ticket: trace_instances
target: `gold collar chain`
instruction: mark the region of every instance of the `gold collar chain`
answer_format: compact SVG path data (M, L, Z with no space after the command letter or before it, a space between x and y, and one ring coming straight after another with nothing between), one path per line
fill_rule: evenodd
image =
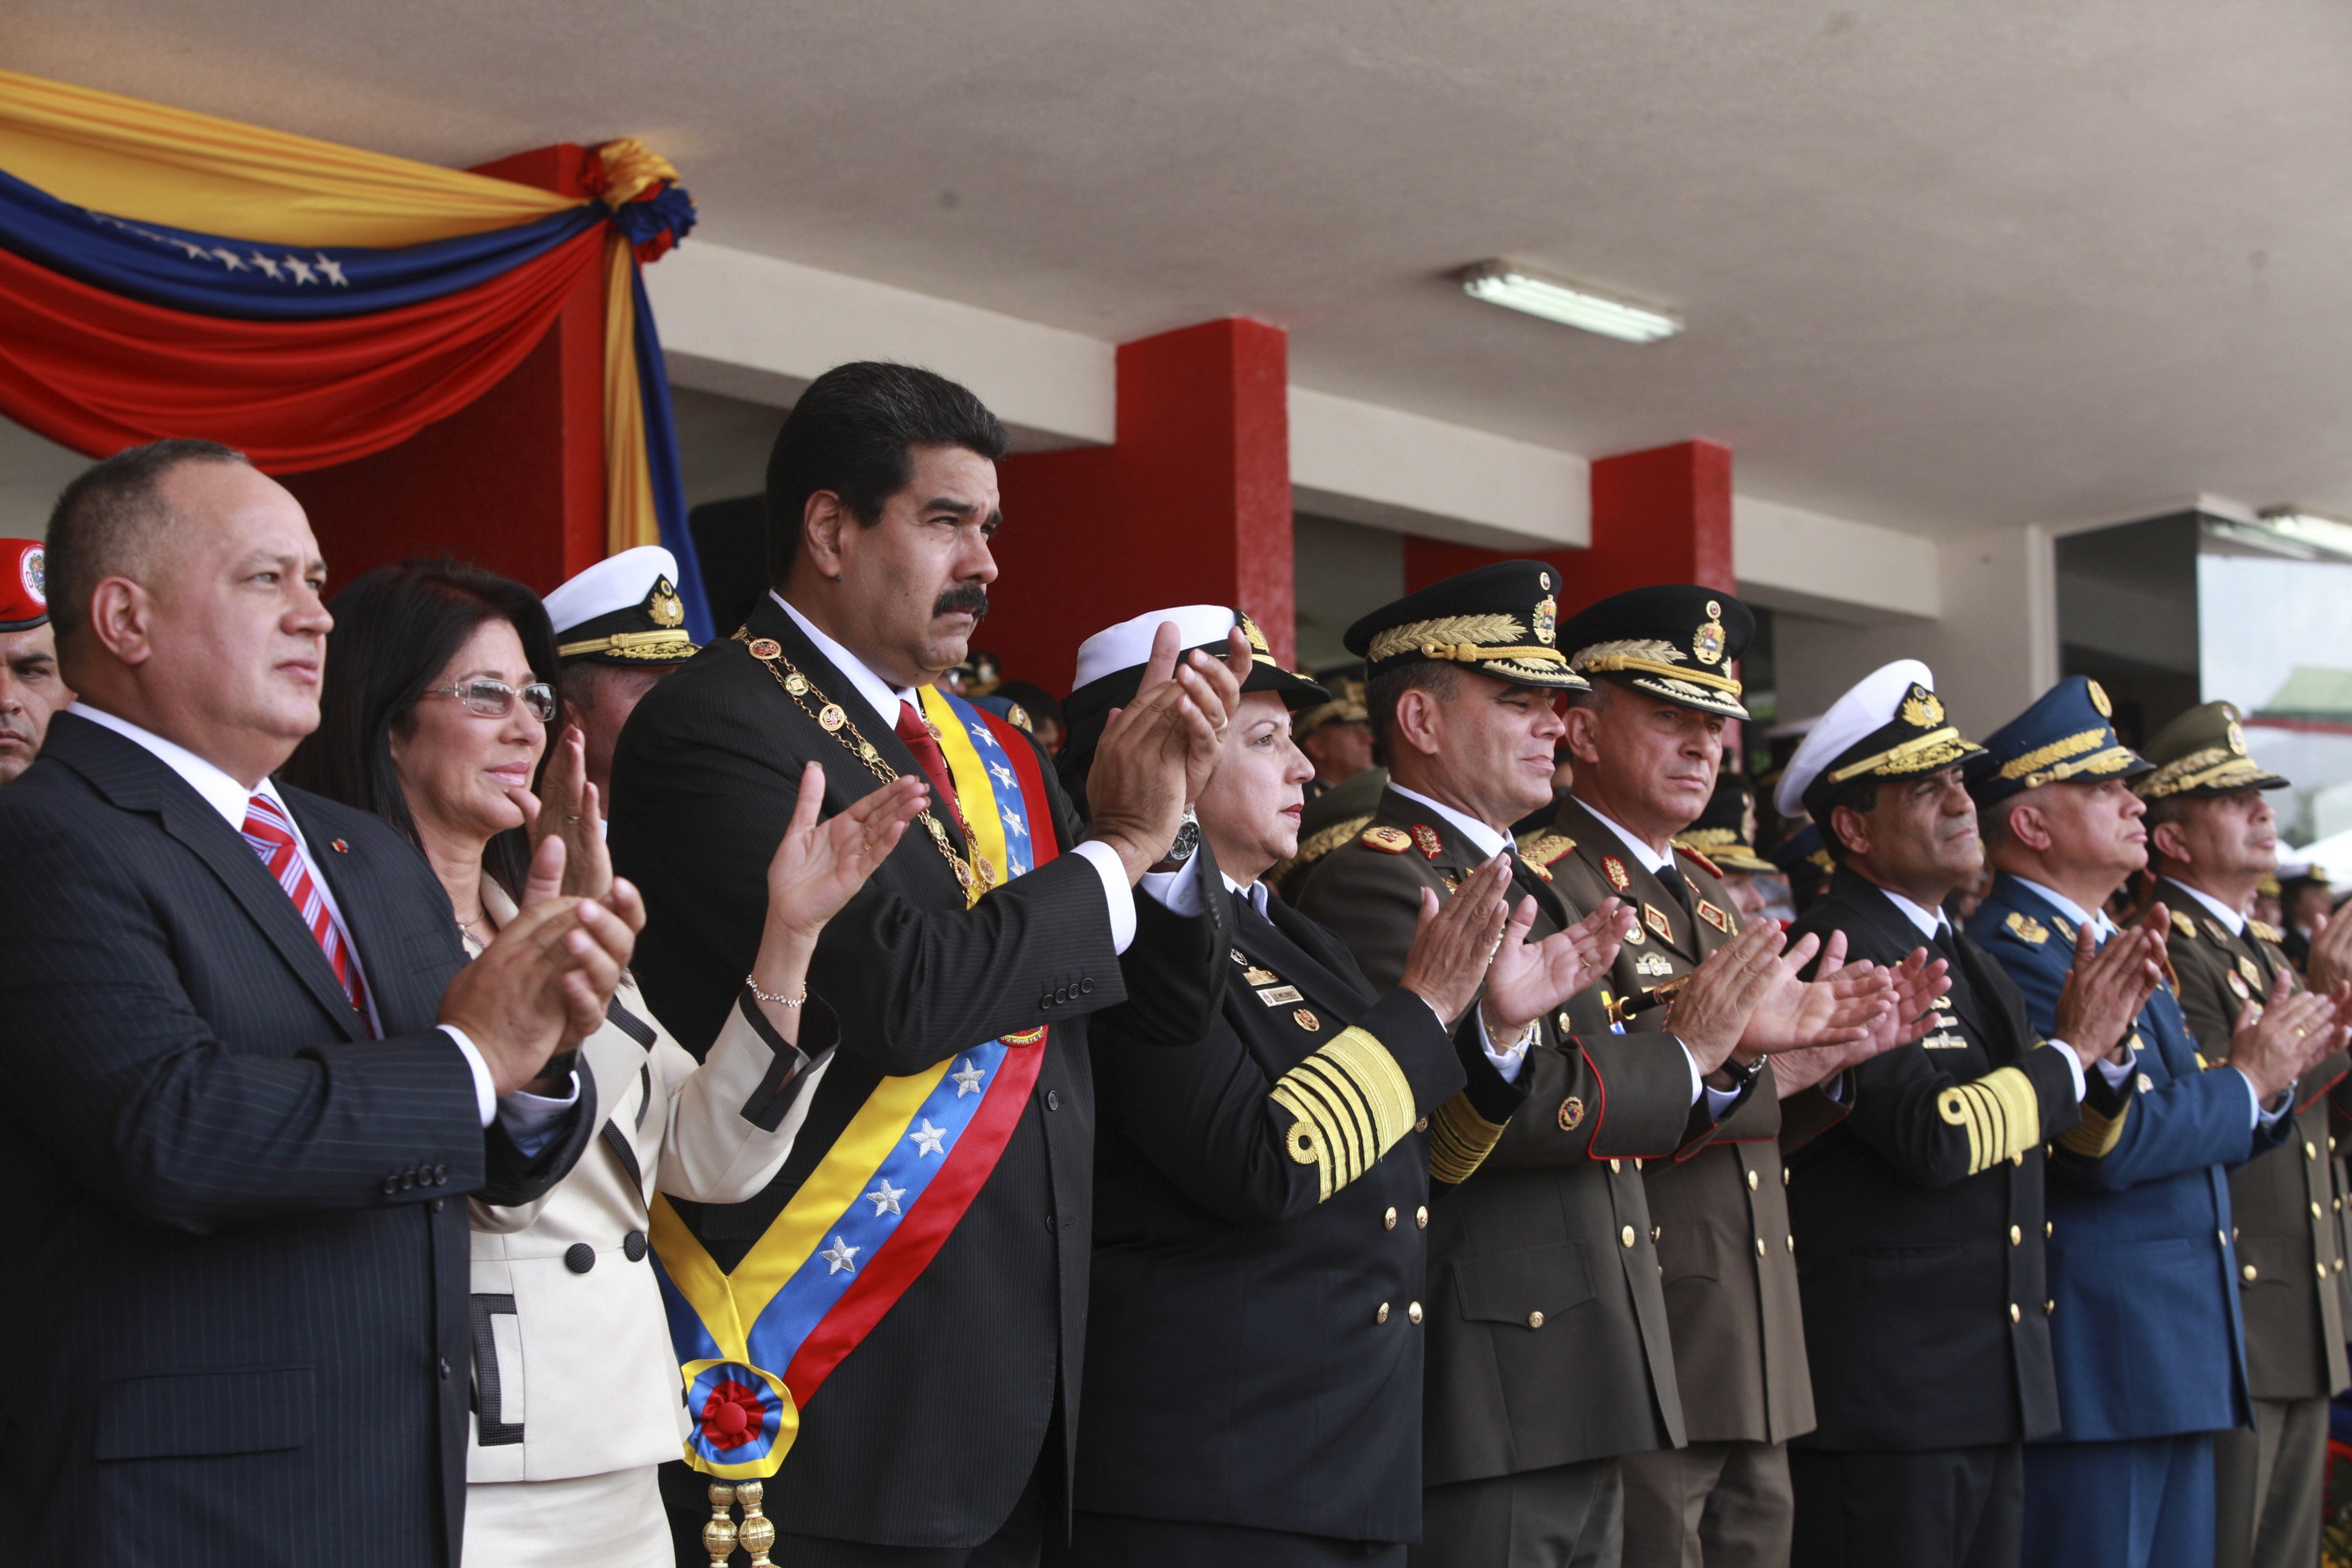
M769 638L751 639L747 625L733 632L733 639L744 644L752 656L765 666L791 700L856 757L885 785L901 777L858 729L843 706L828 699L783 653L780 644ZM978 857L978 869L956 850L935 813L928 806L918 817L940 852L946 858L968 900L975 900L995 883L993 870L984 857Z

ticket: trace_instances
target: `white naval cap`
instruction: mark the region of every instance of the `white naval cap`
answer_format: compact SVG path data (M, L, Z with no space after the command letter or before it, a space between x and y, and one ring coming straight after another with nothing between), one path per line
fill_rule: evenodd
M1805 812L1804 797L1815 781L1849 750L1892 722L1914 686L1932 691L1934 681L1929 666L1913 658L1889 663L1863 678L1838 699L1807 734L1787 763L1775 793L1774 805L1784 817L1796 817Z
M1197 604L1150 612L1106 628L1085 640L1079 647L1073 687L1083 687L1105 676L1147 664L1160 624L1173 622L1178 627L1180 650L1223 643L1237 622L1235 611L1224 605Z
M545 598L543 603L557 637L595 618L642 606L658 578L677 583L678 570L674 554L660 545L630 548L598 562L567 580Z
M638 664L680 663L698 651L683 627L684 609L676 586L678 569L673 553L660 545L627 549L592 566L564 583L543 600L562 658Z

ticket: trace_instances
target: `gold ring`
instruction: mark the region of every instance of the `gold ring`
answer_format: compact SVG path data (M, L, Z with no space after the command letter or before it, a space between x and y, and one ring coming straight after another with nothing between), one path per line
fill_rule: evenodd
M565 814L564 821L569 823L576 823L583 820L581 814Z

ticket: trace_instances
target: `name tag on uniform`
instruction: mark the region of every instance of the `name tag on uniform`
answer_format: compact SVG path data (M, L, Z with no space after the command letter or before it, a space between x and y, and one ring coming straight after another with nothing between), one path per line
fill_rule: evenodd
M1920 1042L1925 1049L1934 1050L1944 1049L1966 1049L1969 1043L1965 1037L1954 1034L1938 1033L1925 1037Z
M1256 995L1263 1004L1269 1007L1297 1003L1302 1000L1302 993L1295 987L1282 986L1276 988L1258 991Z

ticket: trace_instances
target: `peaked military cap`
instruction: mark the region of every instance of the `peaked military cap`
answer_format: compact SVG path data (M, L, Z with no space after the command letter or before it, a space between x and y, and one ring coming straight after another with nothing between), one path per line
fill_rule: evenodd
M2247 752L2239 710L2225 701L2193 706L2169 722L2147 747L2147 759L2156 769L2135 784L2136 791L2147 800L2177 797L2203 797L2289 787L2289 780L2261 767Z
M1695 849L1721 869L1731 872L1771 873L1779 869L1756 851L1758 815L1755 797L1745 781L1735 775L1720 775L1706 810L1688 830L1675 836L1675 842Z
M1777 847L1770 857L1773 865L1785 874L1793 875L1809 867L1825 874L1834 871L1834 862L1825 846L1820 824L1808 821L1801 825Z
M45 546L40 540L0 539L0 633L29 631L47 622L49 618L45 579Z
M1302 738L1330 725L1368 722L1369 717L1363 680L1352 677L1333 677L1327 673L1319 678L1331 694L1328 700L1297 714L1294 723L1294 738Z
M2152 771L2150 765L2121 742L2111 723L2112 705L2096 681L2077 674L2062 681L2015 718L1986 738L1984 753L1969 762L1969 791L1980 807L1990 806L2016 794L2053 781L2095 782L2116 778L2133 780Z
M684 605L675 585L678 570L673 553L660 546L641 546L615 554L570 579L544 600L562 659L634 665L675 664L690 657L698 650L684 628Z
M1589 690L1588 683L1571 670L1559 645L1556 595L1561 580L1554 569L1540 560L1511 560L1473 569L1412 593L1362 617L1348 629L1343 641L1349 651L1367 659L1368 677L1424 663L1449 663L1512 684L1570 690Z
M1696 585L1664 584L1631 590L1609 597L1577 613L1559 628L1559 639L1573 670L1582 676L1626 686L1685 707L1742 720L1749 716L1741 701L1742 685L1728 670L1753 641L1754 614L1732 596Z
M1230 632L1237 627L1244 632L1253 653L1250 675L1242 683L1242 692L1272 691L1280 695L1292 711L1329 701L1330 693L1309 678L1288 670L1275 660L1262 631L1246 613L1223 605L1192 605L1150 612L1097 632L1079 646L1074 688L1062 706L1067 733L1063 750L1065 777L1087 766L1112 709L1123 706L1136 696L1159 625L1171 621L1179 627L1180 653L1199 649L1223 658L1228 652Z
M1933 671L1917 660L1897 660L1873 672L1842 695L1807 734L1782 770L1774 802L1782 814L1793 816L1801 810L1818 819L1824 818L1831 800L1843 785L1855 780L1913 779L1937 772L1980 754L1984 748L1959 735L1933 688Z

